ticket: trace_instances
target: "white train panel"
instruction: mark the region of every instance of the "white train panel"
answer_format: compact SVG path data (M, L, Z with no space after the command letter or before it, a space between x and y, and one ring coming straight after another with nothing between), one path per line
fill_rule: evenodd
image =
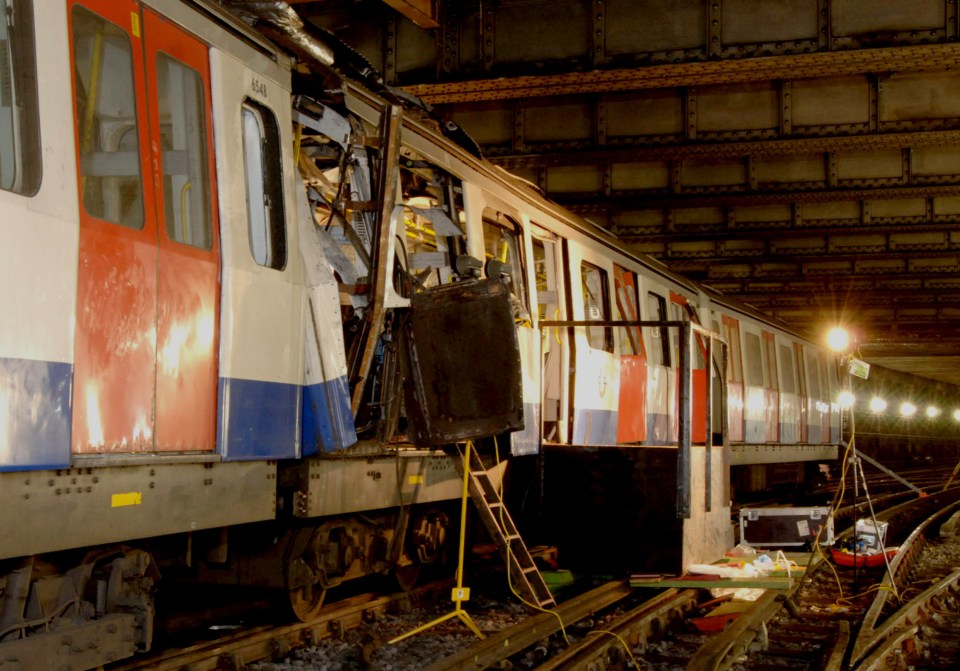
M75 155L69 149L73 143L66 15L61 11L47 13L39 6L33 18L44 25L43 46L35 51L35 73L22 72L23 79L2 72L7 89L0 103L0 209L3 213L0 229L0 312L3 316L3 328L0 332L0 471L69 464L69 442L78 238L76 206L77 198ZM11 17L16 25L30 23L9 10L0 21L4 43L8 44L15 27L6 23ZM35 92L23 84L37 81L50 84ZM19 115L31 112L37 116L24 120Z

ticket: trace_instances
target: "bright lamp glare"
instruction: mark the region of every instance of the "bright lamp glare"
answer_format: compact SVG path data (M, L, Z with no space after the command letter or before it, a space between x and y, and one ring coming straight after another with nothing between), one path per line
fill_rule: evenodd
M843 352L847 350L850 342L850 337L848 332L844 329L840 327L834 327L827 333L827 343L829 348L836 352Z
M853 406L855 401L855 397L852 392L848 390L844 390L839 394L838 401L839 404L842 409L848 409Z
M883 399L879 397L873 397L869 404L869 408L871 412L877 414L881 413L885 411L887 407L887 402Z
M957 409L953 411L953 419L957 421L960 421L960 409Z
M932 419L938 417L940 414L940 409L934 406L928 406L926 409L926 416Z
M917 409L916 406L909 402L903 402L900 407L900 414L904 417L908 418L913 416L916 412Z

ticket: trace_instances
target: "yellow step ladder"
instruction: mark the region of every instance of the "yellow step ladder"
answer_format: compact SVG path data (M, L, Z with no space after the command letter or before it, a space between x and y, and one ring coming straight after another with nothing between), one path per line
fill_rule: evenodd
M466 458L455 459L461 478L465 467L469 478L469 493L487 530L504 557L512 584L518 586L523 598L540 608L549 608L556 605L554 598L527 548L497 490L490 478L480 456L472 445L467 445Z

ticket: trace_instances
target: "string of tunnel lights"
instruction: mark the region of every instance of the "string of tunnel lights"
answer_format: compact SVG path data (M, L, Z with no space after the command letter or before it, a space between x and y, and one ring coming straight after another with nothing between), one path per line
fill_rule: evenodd
M861 361L848 352L851 343L851 339L848 331L841 327L833 327L828 331L826 339L828 347L842 357L847 367L847 382L851 375L866 379L870 364ZM850 410L857 399L849 388L845 386L840 393L837 400L841 410ZM873 415L881 415L885 413L888 407L887 401L879 396L875 396L869 401L868 408ZM918 413L918 407L910 401L903 401L899 406L899 416L904 419L911 419ZM933 420L937 418L943 413L940 408L930 404L925 411L926 418ZM955 421L960 422L960 408L953 410L952 416Z

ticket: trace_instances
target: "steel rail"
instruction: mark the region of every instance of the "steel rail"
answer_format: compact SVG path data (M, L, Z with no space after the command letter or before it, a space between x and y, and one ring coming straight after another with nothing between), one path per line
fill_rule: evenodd
M855 641L852 656L852 663L860 663L871 648L877 644L877 633L881 631L889 631L885 624L878 628L877 624L884 608L890 599L891 595L890 588L894 582L898 587L902 587L926 545L926 532L932 525L960 509L960 501L955 501L929 516L915 528L901 546L899 551L891 562L890 569L893 575L885 573L877 594L863 618L860 631ZM912 602L903 608L909 608ZM905 612L901 609L898 613Z
M920 630L920 625L929 618L930 611L935 609L936 602L946 599L956 600L960 594L960 569L955 571L911 600L893 616L872 632L870 638L865 641L860 653L870 652L862 660L858 657L851 660L851 668L861 671L872 671L876 669L887 668L886 661L890 655L896 655L904 642L916 636Z
M311 645L323 639L340 635L347 630L375 620L400 604L415 602L448 589L450 582L445 580L404 593L381 597L370 594L359 595L331 605L318 619L281 626L265 625L190 646L132 660L110 667L110 671L236 671L251 662L279 657L297 646Z
M537 667L537 671L562 671L580 669L594 669L609 668L624 660L623 645L645 648L648 639L662 633L671 621L678 618L696 606L698 590L690 589L681 591L671 588L652 598L620 617L602 629L595 629L589 635Z
M627 580L618 580L603 585L585 594L565 602L550 611L538 614L515 626L494 634L455 654L429 665L424 671L460 671L485 669L491 667L560 630L561 622L565 625L572 624L621 600L633 592Z

